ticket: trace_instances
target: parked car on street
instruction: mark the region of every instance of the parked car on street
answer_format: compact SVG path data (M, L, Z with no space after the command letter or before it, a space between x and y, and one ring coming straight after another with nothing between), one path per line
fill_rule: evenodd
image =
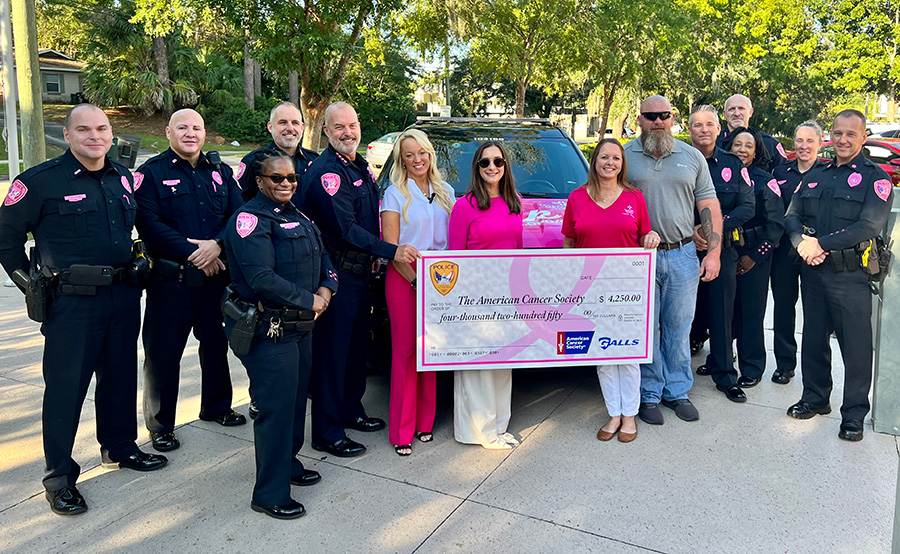
M882 167L890 176L894 186L900 186L900 138L889 138L871 137L867 139L863 149L863 153L868 159ZM819 152L819 158L826 161L830 161L834 156L834 149L831 141L825 141Z
M387 134L368 144L365 157L370 166L375 174L379 175L386 161L390 156L395 142L400 133L398 132L393 132Z

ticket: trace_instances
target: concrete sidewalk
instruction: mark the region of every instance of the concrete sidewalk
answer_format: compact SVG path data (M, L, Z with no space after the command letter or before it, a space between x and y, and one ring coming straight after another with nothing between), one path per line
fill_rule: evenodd
M799 378L785 387L765 381L747 392L749 399L743 406L729 402L706 377L697 377L691 396L701 413L700 422L684 423L665 408L666 424L657 427L640 424L635 443L599 442L594 435L607 417L593 368L515 372L511 431L523 441L515 451L489 451L452 440L452 376L441 374L435 442L415 445L412 457L397 457L384 432L349 434L370 448L364 456L345 460L313 451L307 442L300 454L305 465L324 475L319 485L293 489L294 496L308 508L307 516L295 521L277 521L249 510L254 474L252 427L223 428L197 419L200 387L196 343L192 340L184 357L178 419L182 448L169 454L170 465L153 473L101 469L94 428L93 389L86 401L74 455L84 470L78 485L91 507L86 514L66 519L51 513L40 486L43 469L40 414L43 384L40 367L42 340L37 325L26 318L21 294L15 288L0 288L0 551L5 553L280 552L327 553L360 552L441 552L758 553L882 553L890 550L898 455L895 437L873 433L869 424L861 444L838 440L841 369L835 370L834 414L805 421L789 419L784 410L801 395ZM387 418L388 377L370 376L365 403L371 415ZM240 363L232 357L236 408L246 414L248 380ZM141 422L139 442L149 450L147 434Z

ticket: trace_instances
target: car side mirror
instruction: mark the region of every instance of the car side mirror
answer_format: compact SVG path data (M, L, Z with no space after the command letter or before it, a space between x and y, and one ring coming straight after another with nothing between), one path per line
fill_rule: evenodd
M900 158L895 158L889 161L890 165L897 167L900 167Z

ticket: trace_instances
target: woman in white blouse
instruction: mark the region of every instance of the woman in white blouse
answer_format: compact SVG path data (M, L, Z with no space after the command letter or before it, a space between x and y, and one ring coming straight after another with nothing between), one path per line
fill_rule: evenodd
M381 208L382 238L391 244L412 244L420 251L433 250L447 249L449 217L454 201L453 189L441 177L437 169L434 148L422 130L410 129L400 135L393 147L393 163L390 174L391 185L385 192ZM434 372L417 373L415 351L416 272L413 265L391 261L387 268L386 297L391 329L392 354L389 418L389 439L398 455L407 456L412 453L412 440L414 436L422 442L433 441L432 431L435 415L436 379Z

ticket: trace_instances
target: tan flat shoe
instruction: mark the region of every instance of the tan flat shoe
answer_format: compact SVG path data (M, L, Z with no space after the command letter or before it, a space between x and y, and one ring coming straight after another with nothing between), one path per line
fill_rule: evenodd
M624 443L632 442L636 438L637 434L637 430L633 433L627 433L620 431L618 434L618 441Z
M621 424L615 431L611 432L606 431L601 428L597 433L597 438L602 441L609 441L618 433L621 426Z

